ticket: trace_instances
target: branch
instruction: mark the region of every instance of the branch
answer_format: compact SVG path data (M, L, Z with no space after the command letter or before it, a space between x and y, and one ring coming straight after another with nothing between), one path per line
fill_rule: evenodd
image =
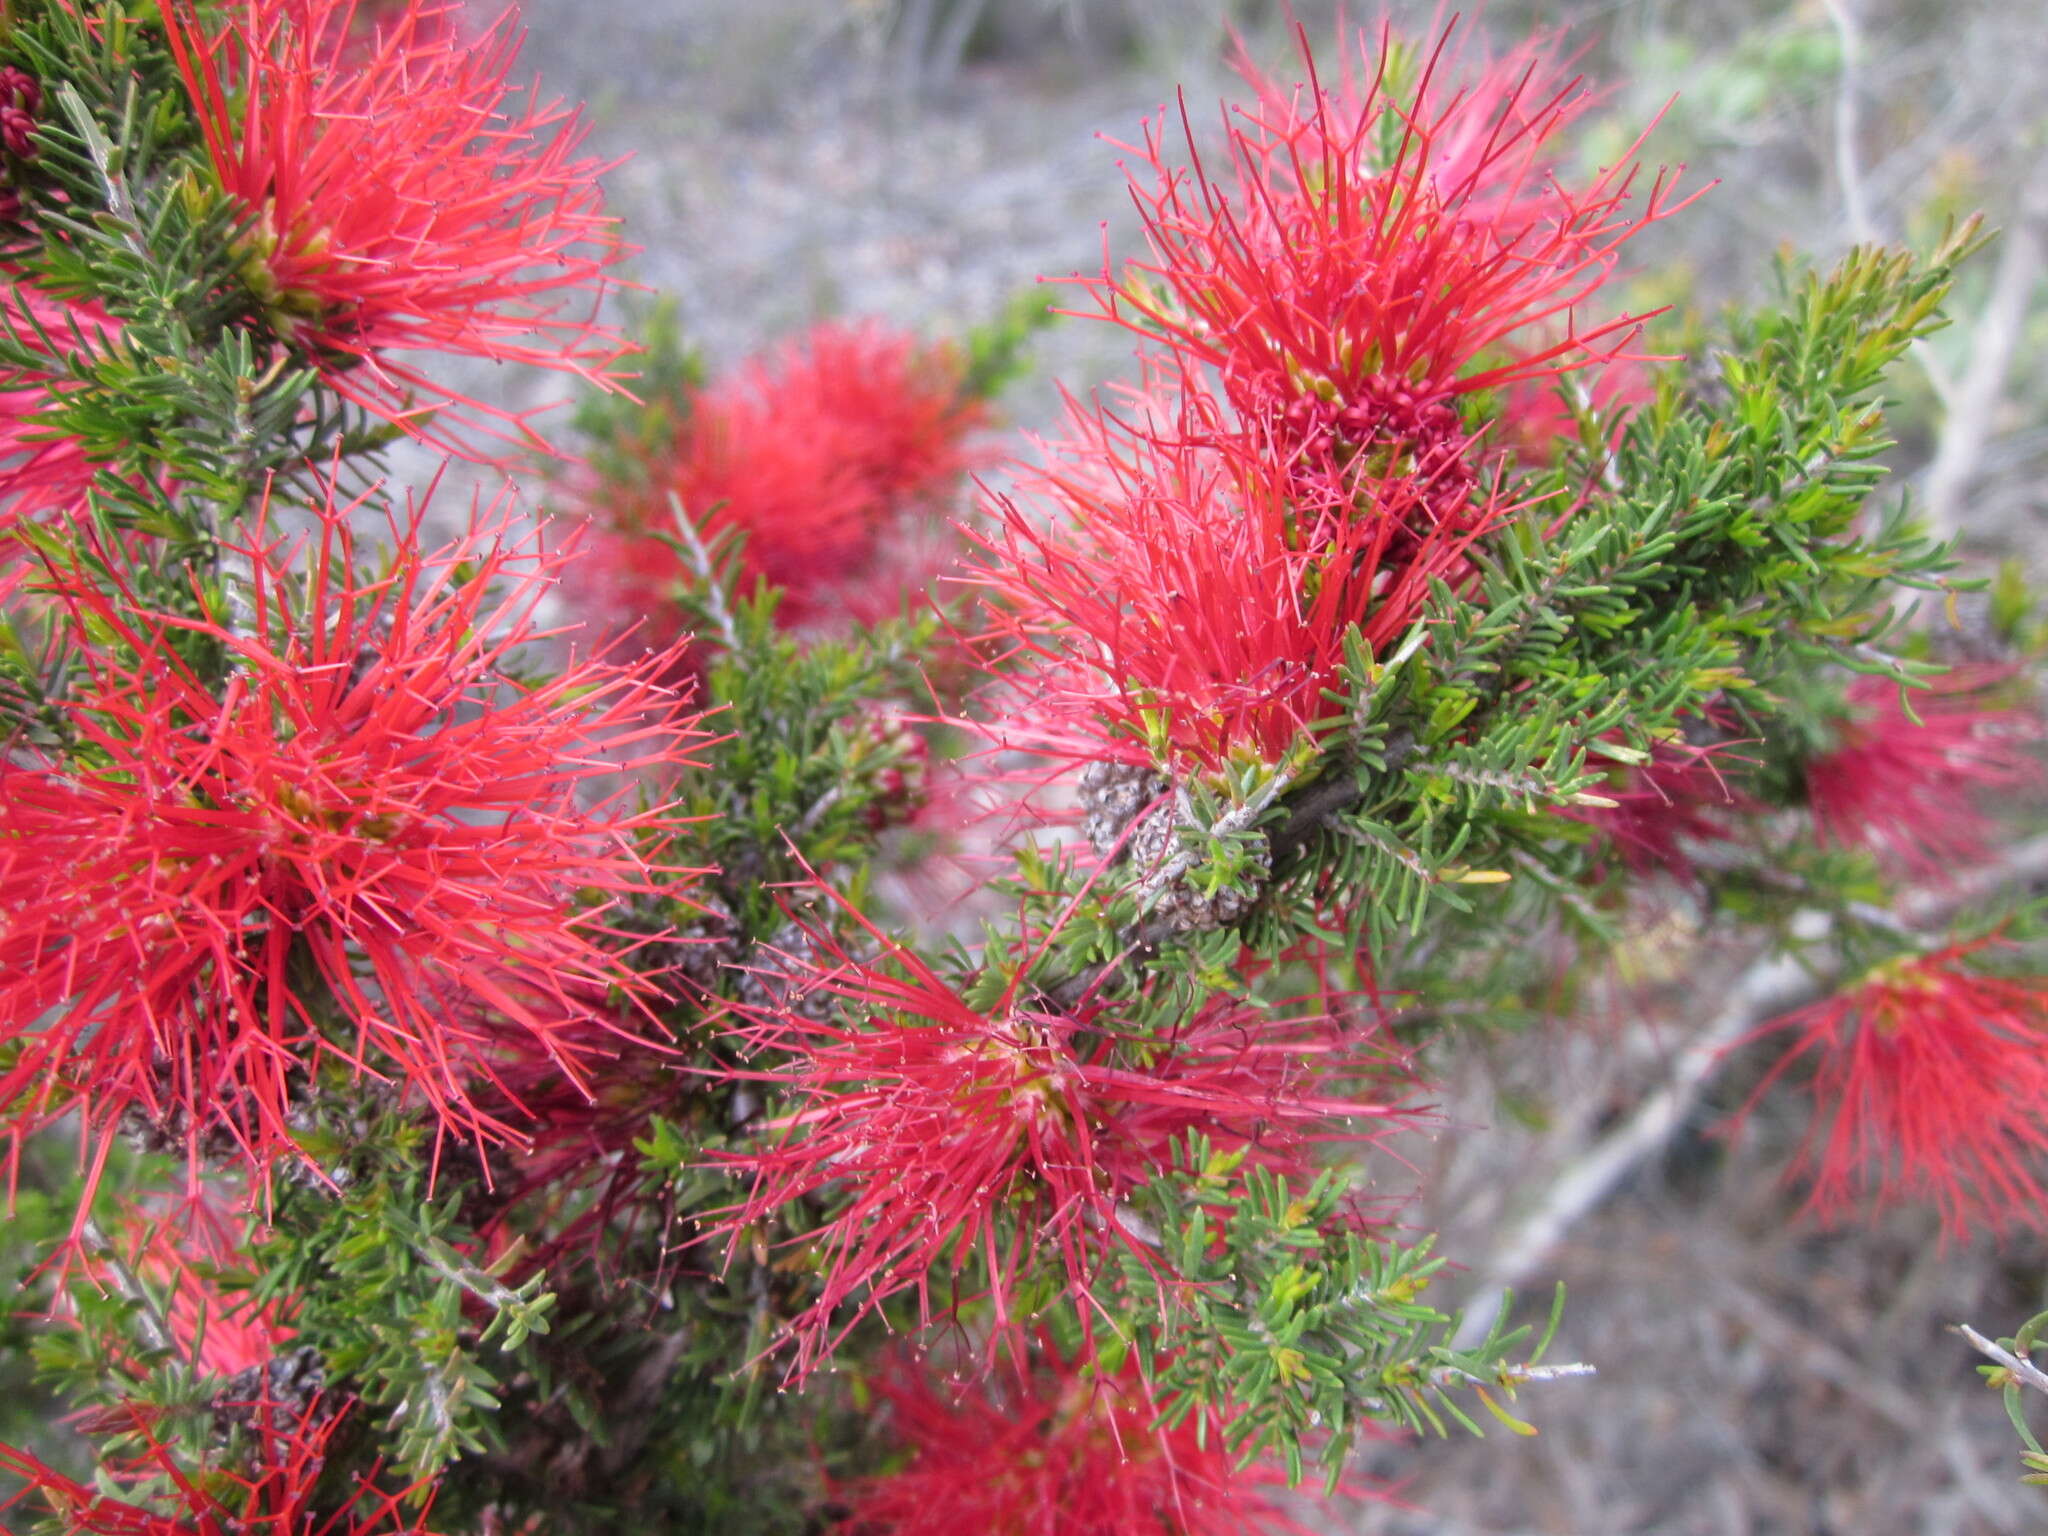
M103 1265L114 1290L137 1307L136 1326L146 1346L175 1356L173 1337L165 1316L154 1298L129 1266L120 1258L114 1245L95 1221L89 1218L82 1223L80 1235Z
M1865 194L1857 149L1861 63L1860 39L1849 0L1823 0L1838 36L1841 60L1834 116L1834 150L1838 182L1844 204L1844 215L1853 242L1860 244L1873 243L1877 238Z
M1282 771L1261 785L1251 798L1220 816L1209 830L1213 833L1227 835L1242 831L1253 824L1293 781L1293 774ZM1186 872L1193 861L1194 854L1186 848L1181 848L1146 873L1136 892L1140 911L1148 911L1163 891ZM1154 813L1175 815L1182 825L1192 825L1194 817L1185 790L1176 788L1171 804Z
M1465 1304L1465 1321L1451 1343L1455 1349L1477 1345L1507 1296L1544 1265L1572 1227L1601 1203L1639 1163L1661 1148L1690 1115L1728 1048L1762 1023L1812 999L1820 990L1806 967L1792 958L1774 955L1751 965L1731 987L1726 1005L1678 1056L1666 1084L1642 1103L1629 1119L1571 1164L1501 1246L1476 1294Z
M2048 1373L2034 1364L1979 1333L1967 1324L1956 1324L1956 1329L1977 1351L1991 1359L2008 1371L2014 1380L2048 1395Z
M1922 511L1931 533L1944 539L1956 532L1961 502L1977 472L1991 436L2012 360L2026 323L2030 301L2044 264L2042 225L2048 218L2038 204L2047 178L2037 177L2024 194L2011 226L2006 231L1990 294L1971 332L1968 364L1961 378L1945 396L1941 436L1922 483Z
M721 642L729 653L737 654L741 649L737 626L725 596L724 579L698 528L686 511L679 496L671 490L668 497L673 516L693 574L702 586L704 611L718 629Z

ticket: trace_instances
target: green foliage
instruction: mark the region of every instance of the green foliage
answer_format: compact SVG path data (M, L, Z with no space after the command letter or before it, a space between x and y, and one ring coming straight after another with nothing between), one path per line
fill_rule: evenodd
M257 1252L264 1269L255 1296L291 1307L298 1343L317 1352L331 1376L352 1382L365 1403L386 1412L382 1423L397 1467L410 1478L429 1478L459 1456L499 1448L503 1375L538 1369L533 1336L547 1333L554 1300L537 1276L510 1287L499 1278L517 1258L509 1253L486 1265L473 1260L474 1234L460 1221L461 1189L434 1197L420 1131L388 1121L326 1166L336 1188L299 1187L280 1194L271 1233Z
M706 768L685 784L683 800L703 863L716 870L718 887L746 935L769 937L785 924L776 890L813 869L857 870L872 856L878 832L889 819L890 775L918 769L918 738L911 726L887 723L922 689L920 669L944 620L937 612L891 621L844 638L801 642L775 626L778 593L764 586L748 597L737 591L737 537L705 549L685 520L678 522L692 537L675 545L697 577L677 598L698 617L698 632L720 644L706 655L702 697L723 737L705 752Z
M996 318L970 329L962 340L966 363L961 380L961 393L975 399L993 398L1029 368L1029 349L1038 332L1053 324L1058 317L1043 288L1035 286L1015 294Z
M14 1300L0 1312L0 1442L32 1448L43 1457L79 1474L85 1469L84 1447L58 1427L57 1392L69 1395L89 1389L90 1374L39 1373L34 1352L38 1332L29 1300L47 1289L38 1278L50 1254L67 1233L78 1194L77 1178L60 1173L41 1152L32 1153L5 1222L0 1224L0 1294ZM14 1491L5 1471L0 1473L0 1508Z
M1588 751L1626 762L1722 701L1737 701L1754 719L1778 708L1783 677L1818 659L1910 680L1919 668L1877 648L1899 621L1889 596L1898 584L1934 586L1950 562L1897 511L1856 527L1881 474L1882 418L1871 398L1890 363L1934 324L1954 266L1975 244L1965 229L1922 267L1901 256L1858 250L1827 278L1787 271L1784 306L1733 321L1719 400L1692 406L1667 390L1623 438L1612 488L1597 490L1558 528L1544 506L1485 541L1471 590L1439 589L1425 645L1380 664L1355 654L1346 675L1351 739L1347 766L1325 770L1332 808L1304 827L1297 804L1278 836L1304 880L1347 888L1377 894L1363 905L1366 936L1377 948L1502 874L1565 888L1587 874L1583 848L1537 812L1597 793L1603 770L1589 765Z
M1442 1434L1453 1424L1483 1434L1466 1406L1475 1401L1516 1432L1532 1432L1503 1411L1488 1390L1511 1395L1539 1364L1558 1318L1531 1347L1529 1327L1508 1331L1499 1321L1475 1350L1457 1350L1447 1342L1461 1322L1418 1299L1443 1264L1427 1238L1410 1246L1374 1238L1359 1229L1347 1198L1349 1174L1333 1169L1302 1189L1197 1137L1179 1147L1173 1173L1150 1184L1134 1199L1134 1230L1154 1238L1155 1255L1119 1254L1120 1285L1141 1302L1117 1318L1117 1328L1161 1390L1169 1422L1199 1411L1215 1412L1227 1424L1232 1449L1247 1458L1270 1452L1280 1455L1298 1481L1308 1446L1318 1443L1332 1490L1358 1434L1373 1423Z

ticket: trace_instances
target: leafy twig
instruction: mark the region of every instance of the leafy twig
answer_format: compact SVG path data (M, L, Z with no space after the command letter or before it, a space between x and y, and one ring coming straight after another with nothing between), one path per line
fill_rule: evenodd
M1991 1359L2006 1370L2013 1380L2048 1395L2048 1373L2028 1360L1981 1334L1968 1325L1958 1323L1956 1329L1977 1351Z
M686 511L678 495L670 490L668 499L679 536L679 544L702 588L701 603L705 614L718 630L720 640L728 652L737 653L741 648L738 627L726 598L724 578L698 527Z

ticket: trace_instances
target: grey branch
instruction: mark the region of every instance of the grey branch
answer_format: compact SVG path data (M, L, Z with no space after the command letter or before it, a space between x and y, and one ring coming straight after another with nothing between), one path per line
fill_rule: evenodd
M1812 999L1818 990L1806 968L1793 959L1774 955L1751 966L1737 980L1720 1012L1690 1041L1674 1063L1668 1081L1640 1105L1629 1119L1573 1163L1545 1194L1540 1204L1515 1226L1493 1260L1477 1293L1466 1303L1465 1318L1452 1347L1474 1348L1483 1338L1509 1292L1544 1265L1572 1227L1598 1206L1639 1163L1663 1146L1692 1111L1727 1049L1760 1023Z
M2041 206L2048 179L2037 173L2024 193L2011 225L2002 232L1999 258L1989 297L1970 331L1969 362L1943 403L1945 408L1940 440L1923 482L1923 512L1930 529L1937 537L1948 537L1958 529L1961 507L1997 425L1998 411L2017 346L2025 330L2030 300L2042 271L2044 255L2042 229L2048 214Z
M2048 1373L1965 1324L1956 1324L1957 1330L1977 1351L1991 1359L2011 1373L2015 1380L2048 1395Z
M84 1242L100 1259L107 1279L118 1294L137 1305L136 1326L146 1345L153 1349L170 1353L173 1349L172 1336L164 1316L154 1299L128 1265L120 1258L116 1249L95 1220L87 1219L80 1230Z
M730 653L740 649L737 627L725 597L724 588L716 565L696 525L686 511L679 497L671 490L668 498L679 535L687 551L693 574L702 586L704 609L718 629L721 642Z
M1858 148L1861 83L1861 45L1855 17L1847 0L1822 0L1838 35L1840 50L1840 71L1834 111L1834 150L1839 188L1844 204L1844 215L1853 241L1866 244L1877 239L1862 178Z

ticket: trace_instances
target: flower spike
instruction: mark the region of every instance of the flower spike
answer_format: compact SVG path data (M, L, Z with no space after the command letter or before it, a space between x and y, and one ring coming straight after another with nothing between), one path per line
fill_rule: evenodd
M342 397L445 452L487 461L475 431L545 450L525 418L457 395L394 353L412 348L533 365L612 389L606 370L629 348L595 317L609 269L624 253L600 204L601 161L574 157L586 130L575 111L531 93L521 102L508 78L522 41L511 11L473 39L451 24L447 0L406 0L379 17L365 38L355 24L356 0L238 0L207 21L185 0L157 0L172 50L192 101L220 189L241 214L240 274L271 335L303 356Z
M1028 1264L1053 1256L1074 1298L1083 1296L1107 1247L1148 1254L1121 1211L1121 1201L1168 1163L1175 1140L1200 1131L1223 1150L1298 1176L1305 1145L1324 1139L1370 1140L1412 1112L1318 1092L1322 1079L1359 1067L1323 1018L1286 1022L1252 1006L1218 998L1167 1040L1130 1037L1111 1008L1088 1003L1068 1012L1026 998L1017 979L987 1008L974 1005L916 954L890 940L848 908L875 953L856 956L825 931L803 929L810 954L773 979L770 1003L743 1007L748 1023L734 1034L751 1059L767 1054L781 1064L727 1070L784 1091L790 1104L756 1147L723 1155L720 1165L754 1179L749 1195L710 1229L733 1240L796 1202L822 1197L836 1210L812 1235L823 1276L818 1298L791 1323L795 1377L807 1376L860 1320L895 1295L915 1295L921 1319L934 1317L933 1279L981 1263L997 1326L991 1348L1016 1333L1012 1296Z
M517 1143L517 1121L485 1111L471 1083L489 1079L504 1038L545 1054L573 1082L584 1077L578 1020L613 1020L612 993L644 1013L656 990L605 922L609 904L681 878L643 845L660 841L667 810L580 804L579 789L624 770L686 765L699 732L678 698L650 681L673 658L576 659L552 679L522 680L513 663L561 559L512 542L503 516L432 554L420 549L416 515L380 575L359 575L347 504L329 489L309 542L251 540L230 552L251 572L245 613L200 598L200 617L165 611L95 579L95 565L52 566L46 584L82 638L82 680L63 704L74 753L25 752L0 768L0 1034L12 1049L0 1074L0 1109L14 1141L78 1103L100 1148L122 1126L246 1164L258 1176L293 1150L297 1107L323 1063L394 1081L449 1135ZM223 685L202 674L206 655L227 658Z
M2014 669L1998 664L1959 667L1925 688L1906 692L1891 677L1860 677L1851 682L1832 746L1805 764L1807 796L1816 831L1823 844L1870 850L1888 867L1925 879L1940 880L1988 853L1994 822L1982 803L1983 796L2030 791L2042 782L2042 768L2032 749L2044 732L2036 710L1997 703L1997 692L2013 681Z
M960 358L872 322L826 323L708 387L693 391L671 442L639 468L645 484L592 486L586 494L596 526L580 581L592 606L659 621L674 612L673 592L687 575L671 546L680 514L709 545L739 535L740 592L745 596L760 580L783 590L777 621L793 628L827 628L848 616L868 623L897 613L905 595L943 559L939 520L963 474L981 461L970 437L988 418L982 403L964 394Z
M1362 31L1341 86L1325 87L1303 33L1308 82L1291 91L1247 68L1257 102L1226 117L1226 170L1210 173L1182 107L1183 165L1162 120L1149 124L1130 183L1152 252L1129 273L1086 280L1102 315L1215 374L1229 403L1282 447L1321 459L1402 465L1425 479L1457 475L1465 429L1454 406L1464 396L1622 356L1645 317L1622 315L1583 325L1577 315L1610 275L1622 244L1687 203L1662 176L1636 206L1634 150L1581 187L1568 186L1550 161L1549 143L1593 98L1536 44L1458 80L1454 23L1422 60Z
M1375 482L1276 460L1256 443L1186 424L1213 418L1194 396L1159 430L1103 412L1072 411L1069 441L1054 447L1054 465L1025 487L1027 496L1055 510L1050 521L1008 500L967 578L990 593L987 641L1035 663L1002 687L994 733L1014 745L1076 758L1212 770L1236 755L1273 763L1327 720L1352 629L1378 655L1391 650L1420 618L1433 582L1458 580L1469 544L1509 510L1493 502L1475 507L1456 526L1440 520L1405 476Z
M1308 1536L1308 1528L1289 1517L1276 1494L1286 1483L1285 1472L1258 1462L1243 1467L1229 1448L1228 1428L1200 1410L1167 1423L1135 1368L1103 1373L1048 1346L1027 1370L981 1378L965 1391L943 1396L929 1369L895 1357L874 1384L909 1457L899 1469L834 1490L852 1511L852 1527L886 1536L947 1536L980 1530L1038 1536Z
M1973 1225L2043 1227L2048 1198L2040 1173L2048 1154L2048 978L2008 979L1984 973L1969 959L1993 941L1982 939L1878 966L1853 987L1771 1023L1758 1036L1790 1035L1793 1043L1740 1113L1746 1118L1765 1090L1801 1059L1811 1060L1816 1117L1790 1173L1811 1180L1808 1208L1825 1221L1864 1204L1887 1206L1911 1200L1929 1200L1940 1214L1944 1235L1965 1238Z

